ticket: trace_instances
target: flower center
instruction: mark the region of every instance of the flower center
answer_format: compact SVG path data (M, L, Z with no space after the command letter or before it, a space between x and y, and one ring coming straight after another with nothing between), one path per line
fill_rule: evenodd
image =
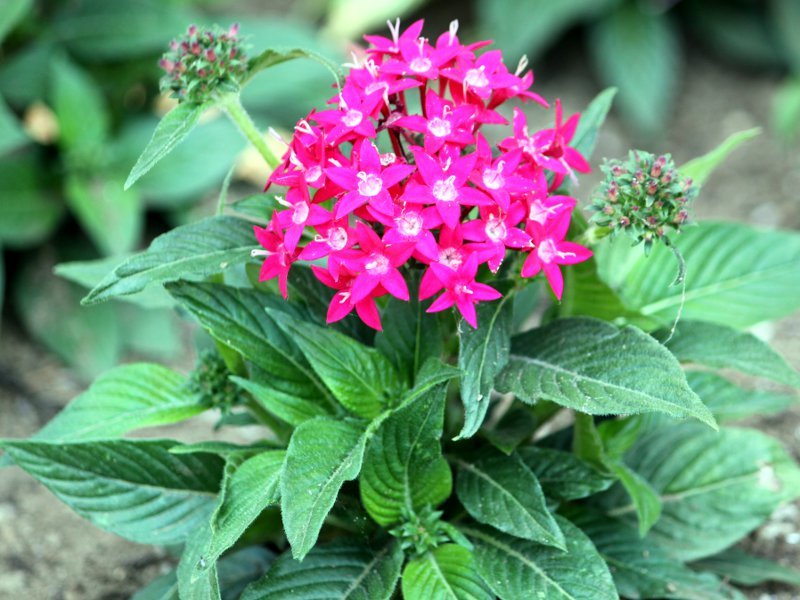
M422 218L418 213L411 211L403 214L396 219L398 229L403 236L411 238L418 236L422 229Z
M495 242L500 242L506 239L507 233L507 229L504 221L496 217L491 216L486 223L485 228L485 232L490 241Z
M450 122L439 117L435 117L428 122L427 128L430 133L436 137L445 137L451 134L451 126Z
M299 225L305 223L309 215L310 208L307 202L301 202L294 205L294 208L292 216L292 223Z
M377 175L373 173L366 173L365 171L361 171L356 174L359 180L358 187L358 192L363 196L370 197L374 197L382 191L383 183L382 179Z
M433 187L432 192L433 196L439 201L448 202L454 201L457 198L458 194L454 184L455 180L455 176L451 176L446 179L436 181Z
M310 184L315 182L319 180L322 175L322 167L318 165L314 165L306 170L304 174L305 181Z
M538 257L545 263L551 263L559 254L555 244L552 239L548 238L540 243L537 250Z
M465 75L464 80L465 85L472 87L481 88L485 87L490 83L484 71L484 67L469 69Z
M347 231L341 227L337 227L332 229L331 229L328 235L327 243L332 250L337 251L342 250L346 246L348 239Z
M556 204L550 207L546 207L541 200L534 200L531 204L529 212L529 219L543 226L549 216L555 213L557 209L564 205L562 203Z
M506 183L502 174L502 165L499 165L497 169L488 168L484 170L482 177L483 183L486 188L493 190L498 190Z
M455 294L460 296L473 294L473 292L467 284L459 283L454 288Z
M385 256L379 253L375 253L370 256L368 261L365 265L365 271L371 275L382 275L389 271L390 264L389 259Z
M413 59L409 64L409 68L416 73L424 73L430 70L432 66L431 60L426 57L422 56L418 56Z
M444 265L456 271L463 263L463 256L457 248L449 247L440 251L439 256L439 262Z
M357 110L353 109L349 109L342 117L342 122L348 127L353 128L357 126L362 122L363 118L363 113Z

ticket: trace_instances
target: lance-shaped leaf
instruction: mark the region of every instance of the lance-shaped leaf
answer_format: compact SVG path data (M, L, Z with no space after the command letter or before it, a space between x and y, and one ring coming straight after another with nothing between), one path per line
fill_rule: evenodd
M237 385L251 394L265 409L290 425L297 426L306 421L315 417L329 415L331 411L323 400L316 402L270 388L251 380L233 376L231 378Z
M800 387L800 374L790 367L783 357L771 348L768 344L749 333L740 331L724 325L699 321L681 321L673 336L667 343L667 347L680 361L719 368L729 368L796 387ZM654 334L657 339L667 338L666 330Z
M243 82L245 83L259 72L279 64L298 58L305 58L310 59L324 66L332 75L335 83L339 84L343 78L341 66L319 53L309 49L301 48L269 48L249 60L247 74Z
M128 189L141 177L145 174L159 161L172 151L194 128L198 123L201 116L211 106L211 102L199 105L185 102L179 104L163 117L154 131L153 135L132 169L124 185L124 189Z
M176 544L185 541L187 535L209 519L216 503L216 495L222 475L223 462L219 457L208 454L173 454L168 450L178 443L170 440L125 440L61 443L3 440L0 444L16 464L38 479L64 503L99 527L133 541L149 544Z
M729 154L741 144L758 136L761 132L761 128L753 128L732 134L727 138L716 148L704 155L693 159L681 166L679 170L682 177L690 177L695 185L702 186L714 170L727 158Z
M431 599L454 600L492 600L493 596L485 583L476 570L474 558L472 552L461 546L453 544L445 544L434 549L419 557L408 562L402 574L402 591L404 600L427 600Z
M548 508L540 485L535 475L516 454L507 456L495 451L486 452L476 460L457 459L458 473L456 489L458 497L464 507L475 519L512 535L561 549L565 548L564 536Z
M650 336L631 326L620 328L598 320L584 318L558 319L543 327L514 336L508 365L498 376L496 387L500 392L513 392L520 400L531 403L542 398L588 414L626 414L656 411L679 417L694 417L713 427L715 423L709 410L689 387L682 369L672 354Z
M356 478L360 471L367 438L365 428L353 422L321 417L305 422L296 429L289 443L284 470L281 479L281 510L285 532L292 549L292 555L300 561L315 544L324 520L334 503L343 483Z
M570 145L583 155L588 160L593 155L599 131L603 124L618 90L611 86L599 93L581 113L580 120Z
M55 441L70 441L115 438L135 429L168 424L182 421L202 412L207 408L198 403L198 398L188 392L185 377L160 365L143 363L119 366L101 375L89 389L72 400L65 409L43 427L33 438L40 440Z
M686 376L691 387L703 400L719 422L727 422L740 420L753 415L765 416L782 412L797 402L797 396L760 390L749 390L741 388L722 377L713 373L701 371L689 371Z
M618 598L609 568L587 536L565 518L557 517L558 524L565 536L567 550L563 551L504 534L486 527L471 525L460 528L475 545L475 560L478 571L494 592L503 600L527 600L536 596L554 600L610 600Z
M396 369L383 354L374 348L366 346L339 332L305 322L294 316L271 309L269 313L299 347L316 373L343 406L360 417L373 419L392 400L398 397L403 388Z
M361 542L352 540L340 540L314 548L300 563L287 552L278 558L264 577L247 588L240 600L315 600L321 598L343 600L389 600L394 593L404 557L399 544L393 541L380 547L372 547Z
M464 406L464 426L456 439L470 438L480 428L487 412L495 378L508 361L513 314L513 293L507 290L502 298L494 302L480 304L477 309L480 327L476 329L464 326L459 328L459 347L458 366L463 372L461 380L461 399Z
M372 518L381 525L388 526L400 520L403 511L414 512L427 505L436 506L450 496L452 489L452 475L448 464L441 452L440 440L443 426L446 384L439 384L412 402L404 405L385 419L370 442L364 460L362 472L359 480L361 497L365 508Z
M244 220L227 216L216 216L176 228L156 238L147 250L125 260L110 273L82 300L82 304L95 304L118 296L137 293L152 283L163 283L180 279L199 278L222 272L231 265L247 260L255 244L251 225Z
M800 571L787 567L768 559L752 555L737 547L733 547L719 554L705 558L691 564L693 568L714 573L723 578L745 586L755 586L771 581L785 583L793 586L800 587Z
M517 453L520 458L534 473L545 495L556 500L561 501L580 499L605 490L613 483L613 479L601 473L588 463L578 458L572 453L534 446L528 446L517 449Z

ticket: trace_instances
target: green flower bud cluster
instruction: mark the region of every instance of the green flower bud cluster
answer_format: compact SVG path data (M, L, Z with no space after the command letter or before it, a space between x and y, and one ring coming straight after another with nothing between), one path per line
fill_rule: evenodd
M646 251L650 250L655 240L663 239L671 233L679 233L689 218L688 208L699 191L690 178L681 177L670 155L656 155L641 151L630 151L628 159L624 161L615 159L605 161L601 168L606 177L593 198L591 207L595 212L591 220L601 228L605 228L613 236L623 232L637 242L644 242Z
M472 545L460 531L450 524L440 520L443 511L433 510L429 505L416 512L404 509L402 514L403 522L388 532L400 540L402 549L409 551L418 556L422 555L440 545L451 541L471 549Z
M238 37L238 25L234 24L227 31L216 26L212 29L200 30L194 25L190 26L183 37L171 42L169 51L162 56L159 64L166 73L161 80L161 91L170 90L179 101L200 104L212 99L217 92L238 92L240 82L247 70L247 58L242 51Z
M194 370L190 373L187 386L189 392L198 396L200 404L220 409L224 415L229 413L232 407L243 404L245 400L242 390L233 382L229 378L231 373L221 356L217 353L212 351L202 351L198 357Z

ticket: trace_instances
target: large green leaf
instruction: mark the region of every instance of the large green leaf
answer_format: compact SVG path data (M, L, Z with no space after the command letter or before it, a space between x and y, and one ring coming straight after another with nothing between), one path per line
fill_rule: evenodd
M404 600L492 600L493 596L476 570L473 553L463 547L453 544L445 544L409 561L403 571L402 578L402 591Z
M547 497L560 501L580 499L605 490L613 483L613 479L602 474L588 463L578 458L572 453L546 448L534 446L528 446L517 449L517 453L521 460L532 470Z
M652 134L667 120L673 100L680 68L679 44L675 30L669 16L649 10L635 3L622 3L612 13L594 23L590 31L590 53L604 82L619 87L618 102L623 113L634 125L645 133Z
M760 390L748 390L741 388L722 377L713 373L701 371L692 371L687 373L687 380L692 388L710 409L718 421L727 422L739 420L754 415L762 416L780 413L789 408L797 402L797 396Z
M88 74L75 64L62 57L51 64L51 79L53 107L58 123L60 145L67 151L76 155L82 161L93 161L98 159L97 155L107 135L110 125L110 119L100 90Z
M186 377L158 364L137 363L117 367L105 373L93 382L89 389L72 400L70 404L36 434L34 439L52 441L69 441L116 438L136 429L173 423L187 419L206 410L186 388Z
M561 549L565 548L564 536L547 506L541 486L531 469L515 454L507 456L495 451L485 452L477 460L457 459L458 473L456 489L458 497L464 507L475 519L512 535Z
M241 600L315 600L323 598L333 600L389 600L393 595L403 560L403 553L398 543L392 542L380 547L372 547L361 542L350 540L340 540L314 548L301 562L286 553L277 559L268 573L260 580L250 585L242 596Z
M761 132L760 127L742 131L732 134L713 150L682 165L679 169L681 177L690 177L694 185L702 186L716 168L723 163L730 153L743 143L757 137Z
M450 496L452 489L452 475L446 460L442 455L440 441L443 426L446 385L440 384L394 412L384 420L369 444L359 481L361 497L364 507L374 520L385 527L399 521L404 513L416 512L427 505L436 506Z
M768 344L749 333L743 332L721 324L686 320L680 322L673 336L667 343L667 347L680 361L718 368L729 368L796 387L800 387L800 374L790 367L783 357L771 348ZM667 337L667 331L655 333L656 338Z
M776 135L780 136L783 141L791 144L795 142L800 131L800 76L787 77L775 92L772 104L772 129Z
M735 596L713 575L706 573L697 573L671 556L649 538L642 539L634 526L608 516L585 512L577 516L575 523L588 534L598 551L609 567L620 596L628 598L665 598L685 600L726 600Z
M497 379L496 388L501 392L513 392L519 399L530 403L543 398L588 414L626 414L655 411L675 416L697 418L713 427L714 421L709 410L691 390L677 360L660 344L637 328L627 326L620 329L602 321L584 318L558 319L543 327L514 336L509 363Z
M163 283L193 277L203 277L225 271L229 266L247 260L255 243L251 225L244 220L227 216L218 216L204 219L198 222L176 228L156 238L147 250L131 257L123 262L104 278L83 300L83 304L94 304L122 295L134 294L154 283Z
M478 571L494 592L503 600L527 600L534 597L545 598L549 600L609 600L618 598L609 568L586 535L566 519L557 516L558 524L565 536L567 550L563 551L510 536L485 527L469 526L460 528L475 544L475 560Z
M30 9L33 3L33 0L6 0L0 7L0 42L4 39L6 35L26 14Z
M383 354L374 348L368 347L339 332L309 323L287 314L271 309L269 313L287 333L300 348L316 373L343 406L358 416L368 418L376 417L386 405L398 399L402 389L402 384L396 369Z
M35 477L76 512L101 528L136 542L151 544L174 544L184 542L188 534L207 521L214 510L223 464L218 457L208 454L173 454L168 450L178 443L170 440L125 440L78 442L58 442L2 440L0 444L15 463Z
M696 423L680 423L653 427L638 439L625 456L626 464L649 482L662 501L662 516L647 536L680 560L693 560L714 554L739 540L761 524L780 503L800 497L800 469L776 440L754 430L727 428L715 433ZM635 509L619 491L604 498L604 504L611 515L626 517Z
M740 548L734 547L719 554L705 558L692 564L693 568L712 572L726 579L745 586L755 586L771 581L785 583L796 587L800 586L800 571L787 567L768 559L751 555Z
M319 417L302 423L294 432L288 446L285 466L281 479L281 510L285 532L295 558L301 561L315 544L324 521L335 501L342 484L357 477L361 468L367 437L364 427L356 423L324 417Z
M297 426L306 421L319 416L332 414L329 406L321 397L319 402L315 402L268 387L251 380L238 377L230 378L240 387L251 394L265 409L290 425Z
M460 392L464 411L464 423L461 431L456 439L468 438L475 434L482 424L488 409L495 378L508 361L513 313L513 293L509 289L497 302L481 303L477 308L479 327L475 329L459 325L459 344L458 366L462 371Z
M789 314L800 307L800 288L795 284L800 276L800 234L793 232L756 230L742 223L703 222L687 229L672 241L686 260L685 297L680 286L671 286L678 268L673 253L662 245L655 246L649 256L645 256L640 245L633 248L622 239L595 247L601 278L617 292L627 307L668 326L674 321L683 302L682 318L700 320L741 328Z
M27 143L29 139L22 128L16 117L10 110L0 95L0 156L1 156ZM2 23L0 20L0 29L2 28ZM0 31L0 39L3 33ZM3 15L0 15L1 20Z
M387 0L377 3L367 0L331 0L328 5L327 23L326 28L328 33L338 39L353 39L377 26L381 26L389 19L394 19L399 16L406 17L423 4L425 0Z
M791 0L774 0L769 3L772 15L772 21L780 39L788 62L795 73L800 72L800 40L796 34L797 31L800 26L800 4Z
M617 92L616 88L612 87L606 89L599 93L581 113L580 119L570 144L589 161L594 152L599 132L605 121Z
M326 397L327 392L317 378L295 343L276 323L272 313L268 314L264 309L265 305L275 302L276 298L253 290L231 287L219 284L181 281L168 286L168 291L197 318L201 325L216 339L236 351L264 371L265 383L278 391L312 401ZM277 302L283 303L282 298L277 298Z

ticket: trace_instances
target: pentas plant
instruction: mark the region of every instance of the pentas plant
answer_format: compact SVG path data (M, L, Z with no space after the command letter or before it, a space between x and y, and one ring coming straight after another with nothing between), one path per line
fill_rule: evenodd
M555 193L566 178L591 169L579 151L569 146L579 121L577 114L564 121L560 101L555 102L555 126L530 132L523 112L515 106L512 126L499 143L491 145L482 131L483 125L510 125L498 109L512 100L529 101L548 106L542 97L531 91L533 76L522 61L514 74L507 69L498 50L478 52L491 42L460 43L455 23L433 43L421 35L423 23L419 20L401 33L395 28L392 39L368 35L369 46L355 61L330 103L334 108L313 112L298 122L281 162L269 177L266 188L279 184L288 190L279 201L286 209L274 212L268 226L254 230L265 257L259 280L277 279L284 298L292 263L327 258L327 266L312 269L323 284L337 290L330 303L326 322L334 323L354 311L371 327L381 331L380 315L374 301L386 294L407 302L414 293L421 301L438 294L426 312L437 312L455 306L468 324L477 329L476 304L501 298L501 292L477 280L481 264L497 274L508 252L523 254L522 277L533 277L543 271L558 300L564 291L560 265L578 264L592 256L590 249L566 240L575 199ZM419 289L409 290L402 269L424 268Z
M4 462L27 470L89 522L134 541L179 550L178 566L137 593L135 598L286 600L342 599L483 600L662 598L737 599L738 589L771 579L797 586L800 574L736 546L783 504L800 498L800 469L778 440L730 422L781 411L795 402L800 375L769 345L746 330L800 309L800 234L689 220L691 202L724 156L754 132L739 133L708 154L684 164L642 150L604 164L605 182L583 199L593 216L587 221L570 189L585 170L615 90L604 91L579 115L566 116L556 100L550 126L533 132L522 107L544 110L524 63L512 73L486 42L462 44L454 27L431 42L419 23L368 39L346 75L325 57L299 49L270 49L248 58L234 29L190 29L164 57L165 86L180 102L161 122L130 176L131 183L180 142L208 108L220 108L263 156L268 190L229 204L225 182L216 215L172 229L98 279L105 263L75 263L63 268L91 286L85 305L115 299L176 304L207 333L196 369L187 376L160 365L132 363L109 370L30 440L0 439ZM240 103L239 93L261 70L301 56L328 66L336 82L330 104L302 118L276 153ZM183 443L172 439L123 437L135 429L176 423L200 414L230 439Z

